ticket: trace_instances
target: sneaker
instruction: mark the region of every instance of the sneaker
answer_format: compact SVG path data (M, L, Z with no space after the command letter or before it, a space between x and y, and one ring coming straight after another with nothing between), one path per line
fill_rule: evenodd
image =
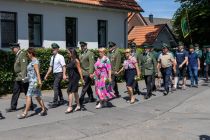
M96 106L96 109L98 109L102 108L102 104L101 103L97 103L99 104Z
M186 90L186 86L184 84L182 87L182 90Z

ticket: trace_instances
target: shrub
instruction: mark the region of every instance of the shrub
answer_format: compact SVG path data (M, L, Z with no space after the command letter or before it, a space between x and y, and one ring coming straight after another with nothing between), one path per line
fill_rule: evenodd
M0 49L0 52L0 75L0 95L4 94L11 93L13 88L14 79L13 64L14 66L15 55L10 52L1 51ZM36 49L37 58L39 59L40 63L40 73L42 80L44 79L44 77L48 70L50 61L50 58L52 54L51 51L51 49L47 49L39 48L40 49ZM47 81L43 81L43 85L42 90L52 89L53 83L53 77L51 73ZM60 50L60 54L62 54L65 58L67 61L67 54L65 50ZM95 59L96 61L99 55L97 50L90 50L94 52L95 56ZM64 88L67 86L67 82L66 81L62 81L62 88ZM121 82L123 81L123 77L122 75L118 77L118 81ZM123 50L125 49L120 49L120 51L122 54L123 57ZM137 50L141 52L141 49ZM78 53L80 52L78 49Z

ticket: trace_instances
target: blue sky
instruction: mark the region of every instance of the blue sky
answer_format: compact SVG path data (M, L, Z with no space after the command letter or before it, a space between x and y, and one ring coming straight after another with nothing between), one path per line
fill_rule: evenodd
M148 17L148 15L152 13L155 16L153 17L166 18L172 18L174 13L175 13L175 11L179 8L180 4L176 2L173 1L175 0L137 0L140 5L144 10L145 12L142 13L142 15Z

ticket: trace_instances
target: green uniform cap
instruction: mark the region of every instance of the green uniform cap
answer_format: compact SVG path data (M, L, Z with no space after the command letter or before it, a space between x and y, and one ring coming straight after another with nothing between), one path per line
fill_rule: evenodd
M56 43L52 43L51 46L51 48L56 49L56 48L60 48L60 46Z
M116 44L116 43L110 41L109 43L108 41L108 47L111 48L117 45Z
M11 49L15 48L19 48L20 47L19 43L10 43L9 45Z

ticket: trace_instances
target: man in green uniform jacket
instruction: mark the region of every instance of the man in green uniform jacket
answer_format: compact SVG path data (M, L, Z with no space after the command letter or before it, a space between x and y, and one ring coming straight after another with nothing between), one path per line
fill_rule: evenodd
M156 73L157 73L157 61L153 54L150 51L150 50L152 46L145 45L144 48L144 52L145 53L141 54L140 59L140 67L142 74L144 77L147 89L147 94L145 95L145 99L147 99L151 97L152 95L152 93L154 85L153 86L154 82L152 81L156 78L154 78Z
M120 97L118 89L117 80L117 76L114 74L119 71L122 64L121 63L122 59L121 61L122 57L118 47L117 48L116 43L112 42L110 42L108 43L109 51L108 56L111 62L112 72L112 84L115 94L117 98Z
M13 89L13 93L11 101L11 105L10 108L6 109L6 112L12 112L16 111L17 107L18 99L22 89L26 96L29 84L27 78L27 71L28 59L25 52L21 50L20 49L20 45L16 43L11 43L13 44L10 44L12 51L16 56L15 59L14 67L15 77L14 85ZM33 110L33 102L31 105L31 110Z
M206 49L206 53L204 65L206 65L206 82L208 82L208 76L210 68L210 45L206 45L208 46L204 46L207 50Z
M93 92L91 87L92 83L92 79L90 77L94 72L94 64L95 62L94 57L94 53L89 50L88 51L87 44L86 42L80 42L81 50L81 54L79 55L81 67L82 68L83 78L85 82L82 89L80 97L80 102L81 106L83 106L84 98L86 93L86 91L89 97L89 102L95 102L95 100L93 96Z

